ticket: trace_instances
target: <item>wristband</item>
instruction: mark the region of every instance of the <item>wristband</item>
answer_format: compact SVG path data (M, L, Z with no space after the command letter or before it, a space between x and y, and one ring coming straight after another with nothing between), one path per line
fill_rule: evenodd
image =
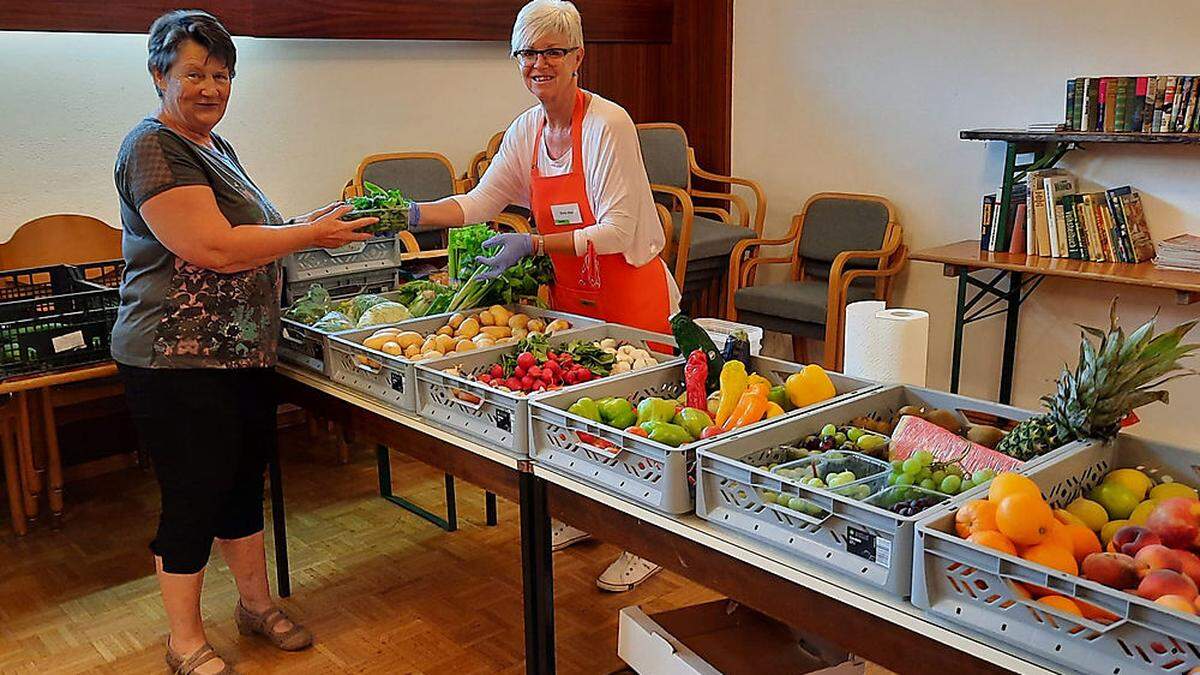
M545 255L545 240L544 236L531 235L534 245L534 254L537 256Z
M408 225L411 227L417 227L420 223L420 210L419 203L415 202L410 202L408 210L407 219Z

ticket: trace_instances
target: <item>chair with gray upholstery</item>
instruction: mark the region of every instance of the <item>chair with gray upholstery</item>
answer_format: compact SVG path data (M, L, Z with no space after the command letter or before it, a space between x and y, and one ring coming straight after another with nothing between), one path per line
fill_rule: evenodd
M699 168L683 127L672 123L637 124L642 156L656 201L670 211L673 222L673 244L664 255L685 298L695 301L697 312L716 314L721 311L723 279L728 270L729 256L740 241L761 237L767 202L760 187L749 179L712 173ZM755 204L752 212L743 196L733 192L710 192L694 188L693 178L748 188L754 196ZM728 208L695 204L696 198L727 203Z
M841 370L845 304L868 299L889 300L893 280L906 264L907 249L902 242L902 231L890 202L882 197L860 194L824 192L810 196L800 213L794 216L787 235L779 239L753 239L739 243L731 256L727 299L727 318L792 335L795 360L807 363L806 339L824 340L824 367L833 370ZM759 267L789 264L787 281L754 285ZM788 256L764 257L763 246L792 246Z

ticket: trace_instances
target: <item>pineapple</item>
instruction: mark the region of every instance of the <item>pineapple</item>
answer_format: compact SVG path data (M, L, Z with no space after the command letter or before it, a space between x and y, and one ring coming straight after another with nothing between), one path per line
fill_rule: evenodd
M1064 368L1058 380L1056 394L1041 398L1048 411L1018 424L997 446L997 450L1020 460L1028 461L1075 440L1088 439L1109 440L1117 435L1122 420L1134 409L1154 401L1168 402L1168 392L1158 388L1168 381L1197 372L1180 366L1179 360L1190 355L1200 344L1181 344L1183 338L1198 322L1189 321L1159 335L1154 335L1156 316L1127 336L1118 325L1115 298L1110 308L1110 326L1108 332L1084 326L1078 365L1074 372ZM1088 336L1099 340L1094 346Z

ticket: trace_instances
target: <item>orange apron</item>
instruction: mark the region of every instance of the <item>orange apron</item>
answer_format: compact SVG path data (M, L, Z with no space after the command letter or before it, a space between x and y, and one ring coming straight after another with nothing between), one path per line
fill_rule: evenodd
M670 335L668 282L664 267L657 258L639 267L628 264L622 253L598 255L589 241L586 255L550 254L555 272L555 282L550 291L554 309ZM579 89L576 96L571 128L572 147L571 168L568 173L556 176L541 176L537 161L546 122L544 118L536 133L531 172L531 209L538 233L544 235L569 232L595 224L586 189L581 146L581 130L585 104L584 93Z

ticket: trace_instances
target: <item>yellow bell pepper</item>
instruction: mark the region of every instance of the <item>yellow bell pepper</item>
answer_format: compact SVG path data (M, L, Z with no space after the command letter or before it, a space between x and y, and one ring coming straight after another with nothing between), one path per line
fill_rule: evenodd
M769 401L766 410L765 418L770 419L784 414L784 411L782 407L773 401Z
M837 394L836 389L826 372L819 365L811 364L805 366L801 371L794 373L788 377L785 383L785 390L789 399L796 408L802 408L831 398Z
M720 374L720 396L716 416L716 424L723 427L733 412L748 383L748 377L744 364L739 361L732 360L725 363Z

